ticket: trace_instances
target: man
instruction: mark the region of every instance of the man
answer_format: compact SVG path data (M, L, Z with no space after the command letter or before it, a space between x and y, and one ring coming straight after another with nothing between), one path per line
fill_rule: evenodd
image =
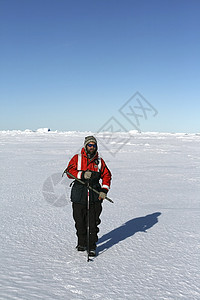
M93 136L85 136L84 146L79 154L74 155L68 164L67 171L77 178L87 183L88 182L91 187L99 191L99 195L91 190L89 192L89 204L90 202L89 211L89 256L96 256L96 243L98 240L97 234L99 231L98 225L101 223L100 216L102 209L102 202L105 198L110 187L111 179L111 173L103 159L99 157L97 150L97 139ZM82 184L75 180L72 187L71 193L71 197L73 212L73 216L75 223L76 233L78 238L77 251L85 251L87 247L87 186ZM99 182L100 178L103 181L101 186ZM69 174L68 178L72 178Z

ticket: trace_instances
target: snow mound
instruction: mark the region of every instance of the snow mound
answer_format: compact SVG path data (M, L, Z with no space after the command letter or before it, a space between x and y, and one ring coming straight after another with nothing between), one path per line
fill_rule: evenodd
M36 132L42 133L46 133L52 131L48 128L39 128L39 130L38 128Z

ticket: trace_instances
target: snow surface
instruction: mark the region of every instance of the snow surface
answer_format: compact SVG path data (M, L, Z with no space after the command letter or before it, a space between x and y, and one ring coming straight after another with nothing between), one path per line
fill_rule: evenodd
M200 235L199 231L200 203L199 199L200 191L200 134L190 134L138 133L134 132L109 134L98 134L99 151L113 173L112 187L108 195L113 200L114 204L104 201L99 235L98 256L88 263L86 253L76 252L76 238L70 200L70 179L60 177L69 160L81 147L88 132L50 132L25 130L27 131L0 131L0 157L1 161L0 178L1 182L0 221L0 300L71 299L102 299L106 300L121 299L200 299Z

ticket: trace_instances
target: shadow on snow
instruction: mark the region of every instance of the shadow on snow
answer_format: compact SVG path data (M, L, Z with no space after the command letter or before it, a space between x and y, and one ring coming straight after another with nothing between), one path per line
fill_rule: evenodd
M111 231L99 238L98 242L98 253L104 251L123 240L134 235L135 233L140 232L147 232L148 229L152 227L158 222L158 216L162 215L161 214L160 212L155 212L155 213L147 215L143 217L140 217L132 219L123 224L119 227Z

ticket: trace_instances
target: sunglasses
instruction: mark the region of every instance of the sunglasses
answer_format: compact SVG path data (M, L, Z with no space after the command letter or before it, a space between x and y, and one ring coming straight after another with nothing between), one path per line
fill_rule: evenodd
M97 148L97 145L95 144L89 144L91 143L87 144L87 146Z

